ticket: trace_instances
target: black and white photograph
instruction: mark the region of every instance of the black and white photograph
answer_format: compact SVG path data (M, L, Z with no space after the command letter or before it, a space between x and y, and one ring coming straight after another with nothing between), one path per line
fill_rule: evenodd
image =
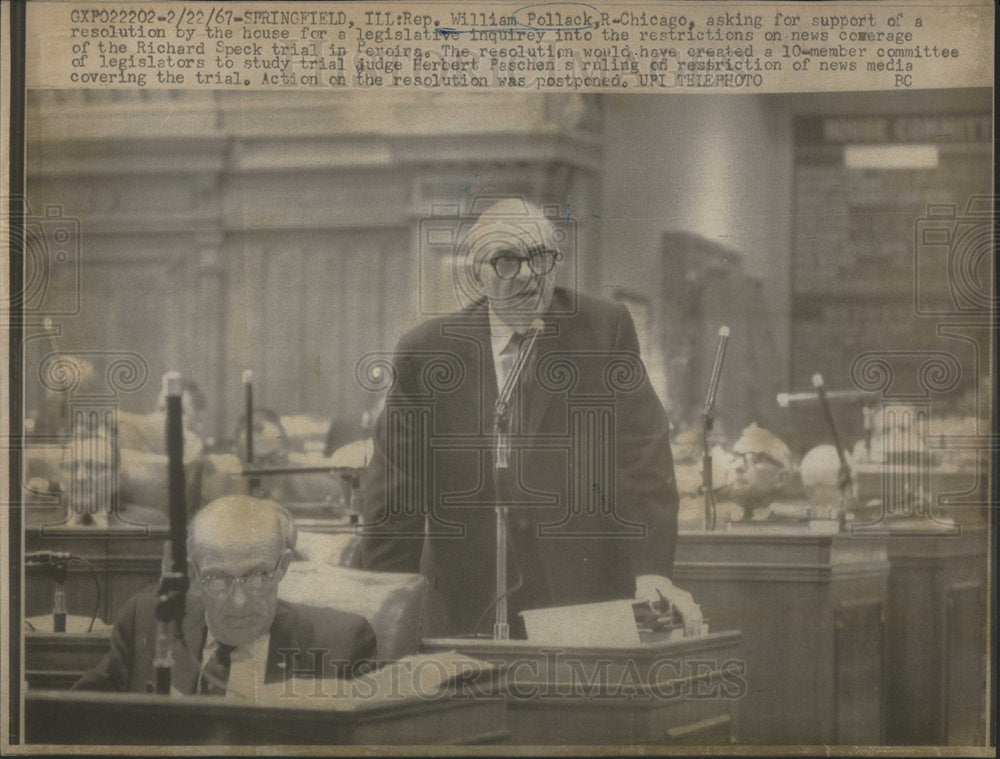
M901 40L916 6L901 4L897 24L865 21L866 4L830 4L829 27L787 22L797 5L718 3L718 19L678 25L720 50L663 41L664 66L688 87L609 87L689 4L636 5L610 22L602 4L554 3L456 15L443 3L397 13L397 3L290 3L302 17L267 20L279 3L157 3L146 4L71 3L66 83L32 86L31 65L41 65L36 31L21 52L27 84L10 87L3 312L8 350L5 507L4 748L12 754L214 752L476 754L583 752L670 754L928 752L946 756L995 756L995 128L992 66L978 86L854 84L796 91L790 61L814 67L839 44L866 44L899 70L932 54ZM573 68L561 59L562 35L594 33L619 57L586 67L571 90L529 85ZM763 43L786 52L787 79L742 92L731 80L764 65ZM205 12L205 45L183 37L183 15ZM285 61L297 60L331 85L303 88ZM336 58L341 7L376 31L353 27ZM692 83L724 62L730 72L703 91ZM969 3L962 10L993 26L992 6ZM421 54L421 28L446 50Z

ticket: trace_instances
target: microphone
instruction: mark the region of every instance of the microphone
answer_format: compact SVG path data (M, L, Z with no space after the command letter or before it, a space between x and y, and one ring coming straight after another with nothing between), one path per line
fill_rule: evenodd
M712 414L716 397L717 390L730 332L729 327L724 325L718 330L719 341L711 376L703 414L709 416Z
M498 395L495 405L494 426L494 434L497 440L497 446L495 468L506 468L509 449L509 441L506 434L509 421L509 403L511 395L523 372L538 337L544 329L544 321L540 318L535 318L529 328L527 342L519 351L514 365Z
M816 401L819 397L818 392L800 392L798 393L781 393L777 394L776 399L777 404L782 408L786 408L794 404ZM869 391L847 390L845 391L825 391L826 398L829 400L841 400L845 401L854 400L865 400L877 395Z

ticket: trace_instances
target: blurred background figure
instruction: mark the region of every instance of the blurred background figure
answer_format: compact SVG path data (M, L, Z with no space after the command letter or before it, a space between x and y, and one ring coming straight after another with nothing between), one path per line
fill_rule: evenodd
M134 472L126 477L114 427L108 426L73 438L62 450L58 473L54 478L36 477L29 481L29 506L26 510L26 524L33 526L88 528L101 529L158 526L167 526L165 466L162 481L158 479L142 488L143 478ZM141 496L155 492L155 498Z
M805 454L801 463L800 471L810 517L822 519L837 519L843 514L856 512L858 508L856 485L856 480L852 475L852 488L848 491L842 493L840 485L840 475L841 463L835 447L831 444L824 444L813 448ZM849 467L853 469L851 454L845 451L845 456Z
M202 502L209 502L225 495L248 494L277 501L298 517L313 517L336 518L346 517L351 501L350 483L335 473L320 471L293 471L297 469L308 470L334 466L345 466L324 453L329 428L326 422L308 415L281 416L272 408L260 407L253 411L253 463L247 463L246 417L240 417L227 450L208 454L205 458L205 467L201 490ZM261 474L252 477L244 474L245 469L260 470L274 469L289 470L278 474Z
M37 417L49 431L36 439L44 444L34 444L30 437L25 450L24 478L29 524L101 528L132 525L165 525L167 521L167 475L165 393L161 395L157 410L147 413L122 412L113 399L106 405L90 405L95 397L103 402L106 392L98 384L99 376L90 360L71 356L62 359L77 376L72 395L82 400L76 408L67 393L47 393L46 410ZM205 405L204 396L194 381L184 380L184 452L188 510L190 515L199 508L204 445L196 430ZM36 423L29 432L41 434Z
M154 411L145 414L119 411L118 416L120 445L123 449L162 455L166 454L165 430L166 426L166 391L161 389ZM205 426L204 415L206 404L205 396L198 384L185 376L182 380L182 400L185 460L194 460L201 456L206 446L202 433Z
M745 429L733 448L731 475L727 483L729 493L743 509L742 519L751 520L756 511L767 508L776 497L784 493L794 470L794 465L791 451L783 441L764 428L753 423Z
M712 452L715 481L722 483L721 494L725 500L717 504L719 522L745 522L781 519L799 519L805 516L800 504L794 500L799 491L797 470L791 450L779 437L753 422L747 427L728 453L716 447Z

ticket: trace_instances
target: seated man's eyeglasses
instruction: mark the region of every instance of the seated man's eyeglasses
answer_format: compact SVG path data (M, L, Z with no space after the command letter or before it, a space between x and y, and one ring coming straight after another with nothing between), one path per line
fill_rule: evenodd
M259 593L270 587L281 564L281 557L272 569L268 571L256 570L238 577L222 573L199 574L200 583L207 594L218 599L226 598L231 594L237 582L241 584L245 592L252 595Z
M737 461L742 460L748 466L756 466L767 463L782 469L784 465L765 452L757 451L748 452L734 453L733 456Z
M549 249L538 249L530 251L528 255L520 255L514 250L505 249L499 251L488 259L488 263L492 266L498 277L502 279L514 279L521 271L522 265L527 262L531 272L536 275L544 275L550 273L555 266L556 262L562 259L562 252Z

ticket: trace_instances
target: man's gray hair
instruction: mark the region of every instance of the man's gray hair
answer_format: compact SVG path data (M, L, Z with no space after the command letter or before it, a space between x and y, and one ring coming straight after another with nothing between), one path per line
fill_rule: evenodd
M281 538L283 549L294 550L297 540L297 529L293 517L287 509L275 501L256 498L246 495L237 494L222 497L208 504L196 513L188 526L187 547L189 558L193 559L196 554L198 533L204 524L214 519L229 520L243 520L252 519L264 522L271 516L276 526L276 534Z

